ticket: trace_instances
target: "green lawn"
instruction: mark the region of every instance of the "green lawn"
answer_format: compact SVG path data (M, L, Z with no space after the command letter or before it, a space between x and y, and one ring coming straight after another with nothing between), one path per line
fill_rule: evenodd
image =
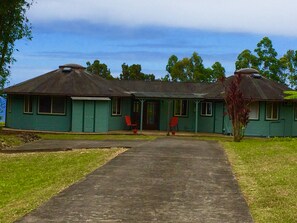
M62 134L58 133L60 134L37 134L43 139L47 139L66 140L77 140L75 139L84 140L154 140L156 137L157 136L139 135L114 135L86 134L70 134L64 133L66 134Z
M283 222L290 223L297 222L297 139L246 139L239 143L229 142L221 142L227 153L234 172L250 208L254 221L258 223L262 222L277 223Z
M123 149L113 149L107 150L97 149L91 149L89 150L77 150L65 152L39 153L15 154L0 154L0 222L12 222L37 207L52 196L80 179L84 176L105 163L112 158L125 150Z

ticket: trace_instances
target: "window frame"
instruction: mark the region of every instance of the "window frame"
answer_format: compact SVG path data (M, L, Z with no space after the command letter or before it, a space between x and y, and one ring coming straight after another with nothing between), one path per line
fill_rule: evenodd
M260 105L259 101L253 101L255 102L251 102L248 107L249 107L250 110L249 115L249 120L259 120L260 114ZM255 104L257 104L257 118L251 118L250 115L251 109L250 105L253 104L257 103Z
M200 113L201 116L210 117L213 115L213 103L211 102L203 101L205 102L201 102L201 106ZM211 113L209 114L207 113L208 109L208 106L206 105L210 105L210 107ZM206 104L205 109L205 111L203 111L203 104ZM206 113L203 113L204 112Z
M25 95L24 98L24 108L23 113L26 114L33 114L33 99L32 101L33 97L30 95ZM26 104L28 109L29 107L29 111L26 111Z
M173 105L173 112L174 116L181 117L187 117L188 115L189 105L189 101L186 99L175 99ZM178 101L180 104L180 106L179 111L176 111L176 107L177 109L176 104ZM183 112L183 107L184 109L183 102L186 102L186 108L185 106L186 111L184 112ZM186 113L184 114L182 113Z
M279 103L277 102L266 102L266 107L265 116L266 120L270 121L274 121L279 120ZM272 104L271 115L270 113L271 117L272 118L268 118L267 113L268 111L267 106L268 108L268 104ZM276 106L277 116L276 118L273 118L273 114L274 108L273 110L274 106Z
M111 115L114 116L121 116L122 104L122 99L119 97L114 97L112 98L111 109ZM114 112L114 103L116 103L116 107L115 105L116 110Z
M59 115L61 116L66 115L66 97L60 96L50 96L44 95L42 96L38 96L38 108L37 113L41 115ZM48 97L50 97L50 101L51 103L50 108L50 112L40 112L40 97L45 97L43 96ZM53 104L54 98L63 98L64 105L64 109L63 113L61 113L53 112Z

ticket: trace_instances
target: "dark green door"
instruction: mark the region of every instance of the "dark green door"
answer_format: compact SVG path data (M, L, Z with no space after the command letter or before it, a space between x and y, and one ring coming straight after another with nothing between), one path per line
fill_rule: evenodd
M159 128L159 124L160 110L159 101L146 101L144 104L143 123L143 128L147 130L158 130Z
M95 118L94 105L94 101L85 101L84 108L84 132L94 132L94 124Z

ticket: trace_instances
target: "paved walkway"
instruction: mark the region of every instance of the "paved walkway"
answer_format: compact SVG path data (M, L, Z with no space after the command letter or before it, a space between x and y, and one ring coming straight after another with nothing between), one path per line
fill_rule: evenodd
M135 146L92 173L83 180L71 186L54 197L37 209L22 218L17 222L125 222L129 223L170 222L182 223L215 222L253 222L246 204L239 190L227 160L222 149L214 142L198 141L189 139L161 138L156 140L144 142Z

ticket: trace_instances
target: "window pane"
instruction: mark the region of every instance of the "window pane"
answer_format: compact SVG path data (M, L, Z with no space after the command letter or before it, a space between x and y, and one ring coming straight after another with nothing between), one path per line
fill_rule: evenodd
M174 115L179 115L177 116L181 115L181 111L180 113L181 107L181 103L180 105L181 101L182 100L175 100L174 103Z
M24 99L24 112L27 113L32 113L32 97L30 96L25 96Z
M113 98L112 101L112 115L120 115L121 113L121 102L120 98Z
M116 110L117 106L116 105L116 100L117 102L116 98L113 98L112 103L112 114L116 114Z
M55 97L51 98L53 99L52 109L52 113L61 114L65 114L65 98L63 97Z
M188 101L186 100L182 100L182 115L185 116L187 115Z
M206 110L207 115L211 116L212 114L212 104L213 103L209 102L207 104L207 112Z
M205 115L206 113L206 104L207 103L203 102L201 104L201 115Z
M117 113L115 114L120 115L121 113L121 101L118 97L117 100Z
M278 104L277 103L273 103L273 108L272 112L273 110L272 118L274 119L278 119Z
M39 99L39 112L42 113L51 113L51 97L49 96L40 96Z
M272 115L272 102L271 104L270 102L266 104L266 117L267 119L271 119L272 118L271 113Z
M259 117L259 102L252 102L249 106L250 111L249 114L249 119L258 119Z

